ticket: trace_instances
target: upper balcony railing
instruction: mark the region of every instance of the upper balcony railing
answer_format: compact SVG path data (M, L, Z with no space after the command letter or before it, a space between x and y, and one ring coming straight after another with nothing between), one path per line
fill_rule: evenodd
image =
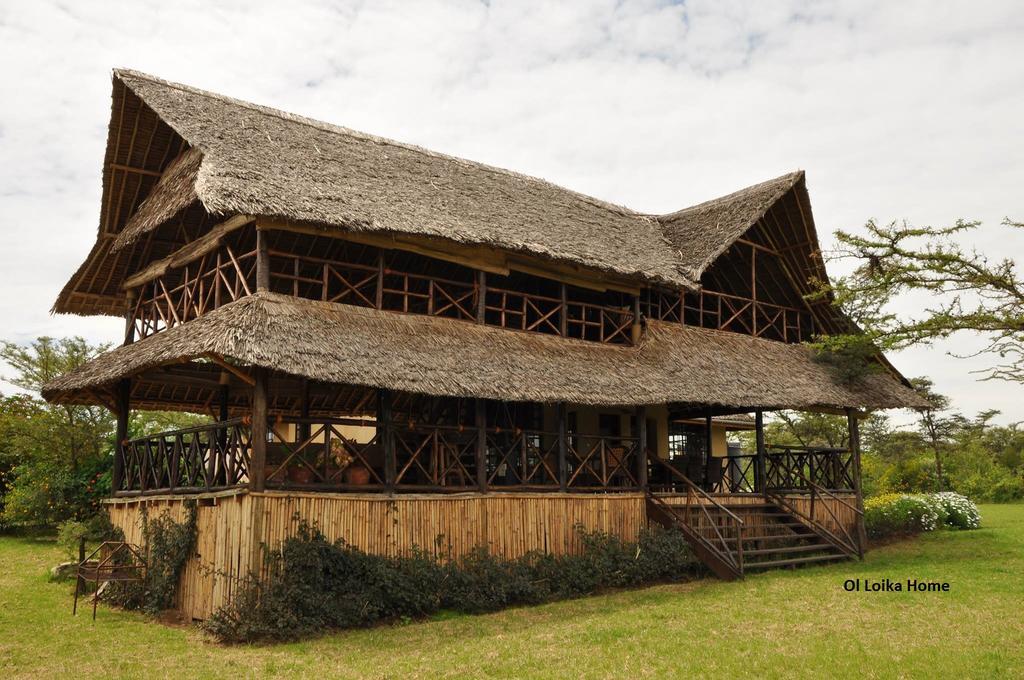
M560 297L515 289L511 284L493 285L483 272L471 272L471 280L460 280L413 272L398 266L390 266L382 253L375 264L331 259L268 248L267 257L270 290L309 299L474 322L510 329L613 344L631 345L634 313L630 305L598 304L571 287L562 284ZM192 320L218 307L255 292L257 285L257 250L251 249L237 252L227 243L183 266L171 269L138 288L132 315L135 337L142 338Z
M813 316L808 310L774 304L753 299L704 289L693 292L669 292L657 290L646 291L642 309L648 318L705 328L730 331L785 342L800 342L810 340L817 332Z
M493 325L503 328L627 346L633 342L635 319L633 297L617 293L598 293L535 277L498 277L457 265L447 265L426 257L420 259L434 268L432 274L412 270L410 258L392 258L383 250L352 256L324 257L269 246L266 259L269 290L302 298ZM169 269L136 289L132 318L135 337L141 338L188 321L257 290L257 250L250 238L226 242L186 264ZM799 342L811 339L817 331L813 315L807 310L709 290L677 292L648 288L640 294L639 309L647 319L740 333L784 342Z

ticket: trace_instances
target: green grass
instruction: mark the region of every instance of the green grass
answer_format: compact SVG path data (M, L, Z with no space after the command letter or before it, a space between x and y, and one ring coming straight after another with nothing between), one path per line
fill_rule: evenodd
M69 585L48 583L45 572L60 557L53 542L0 537L0 677L76 675L80 677L222 677L226 676L391 677L720 677L912 677L991 678L1024 676L1024 505L983 506L983 529L970 532L940 532L872 551L865 562L749 576L744 582L727 583L705 580L678 586L662 586L479 616L445 616L429 622L336 633L312 641L274 646L221 647L205 641L196 628L163 626L138 615L102 608L94 624L87 613L72 619ZM847 593L842 588L846 578L904 581L909 577L950 582L950 593Z

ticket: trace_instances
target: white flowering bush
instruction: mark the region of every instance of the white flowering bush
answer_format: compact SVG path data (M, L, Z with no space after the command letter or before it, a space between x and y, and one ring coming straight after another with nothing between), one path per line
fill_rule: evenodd
M903 494L893 493L880 495L866 500L864 506L865 527L869 536L875 539L935 530L939 528L972 529L980 527L980 514L975 504L964 496L950 492L928 494Z
M953 492L941 492L932 495L942 507L945 518L944 522L947 527L955 529L977 529L980 525L980 513L975 503L963 495Z

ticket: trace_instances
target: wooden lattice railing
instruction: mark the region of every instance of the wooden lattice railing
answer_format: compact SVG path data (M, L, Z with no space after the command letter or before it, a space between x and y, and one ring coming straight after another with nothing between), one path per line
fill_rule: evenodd
M267 257L269 290L302 298L481 323L522 331L542 333L603 343L629 345L633 340L634 312L629 306L605 305L573 298L577 294L565 285L561 298L486 284L486 275L471 271L472 280L459 280L422 274L387 266L382 255L375 264L328 259L268 248ZM132 316L135 337L140 339L188 321L256 291L257 249L237 253L228 242L184 265L171 268L137 288Z
M216 491L247 484L251 449L250 427L245 419L237 418L231 420L151 435L123 442L119 447L121 477L113 489L115 493L125 494L164 491L178 493L192 493Z
M637 477L639 446L639 439L634 437L584 435L574 434L567 439L568 488L577 490L617 488L624 489L640 489L640 484Z
M208 253L173 271L173 277L159 276L139 288L132 314L136 338L142 338L189 321L223 305L251 294L256 288L256 251L237 253L226 244L214 252ZM168 279L178 282L168 284Z
M706 289L697 291L677 292L653 290L648 293L643 307L648 318L705 328L729 331L786 342L800 342L810 340L817 332L813 317L807 309L784 306Z

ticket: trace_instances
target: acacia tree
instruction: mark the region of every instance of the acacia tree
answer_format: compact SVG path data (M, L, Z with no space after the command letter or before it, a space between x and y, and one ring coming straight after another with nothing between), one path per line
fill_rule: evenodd
M943 473L942 452L950 438L963 427L963 417L957 414L950 416L944 415L949 409L951 403L949 398L934 391L932 380L921 377L910 380L917 393L927 402L928 406L918 410L918 429L934 456L938 490L943 491L946 486Z
M862 331L822 339L822 347L834 356L864 357L866 353L896 349L944 338L961 331L977 332L987 339L987 345L974 355L991 355L994 366L984 371L984 378L1024 382L1024 284L1012 258L994 259L960 244L978 228L979 222L959 221L952 227L912 227L903 222L883 225L868 221L865 235L836 231L839 248L828 256L830 260L854 260L858 263L852 275L838 278L831 286L822 285L817 295L831 295ZM896 313L889 304L896 296L909 292L921 292L931 295L935 302L915 313ZM1008 242L1024 237L1024 224L1006 220L1002 223Z

